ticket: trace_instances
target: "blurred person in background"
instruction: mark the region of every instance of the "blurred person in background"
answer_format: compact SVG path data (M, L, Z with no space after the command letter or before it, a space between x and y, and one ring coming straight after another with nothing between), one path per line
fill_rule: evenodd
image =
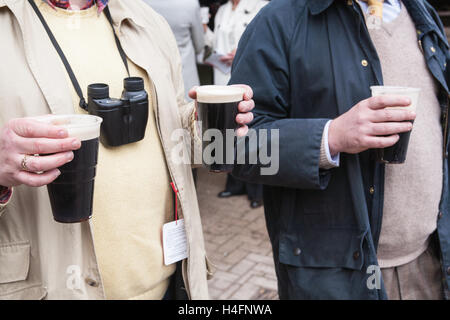
M200 12L199 0L143 0L147 3L157 12L163 16L169 24L175 36L180 53L182 61L183 68L182 68L184 83L186 91L186 98L190 100L188 93L189 89L200 84L197 68L197 63L196 56L204 50L204 29Z
M213 50L224 55L221 60L229 65L232 64L238 45L240 39L245 30L248 25L258 13L260 9L266 5L269 2L265 0L230 0L220 7L215 17L215 21L213 47ZM214 84L219 85L226 85L230 79L232 73L225 73L214 67Z
M222 1L216 0L200 0L200 3L201 7L205 7L209 8L210 19L207 24L208 27L212 30L214 30L214 23L217 12L221 5L227 2L227 0L220 0Z
M263 0L230 0L220 7L215 17L214 38L212 47L215 52L222 54L221 61L229 65L233 63L239 41L247 26L264 6L270 2ZM219 193L217 197L226 198L237 195L247 194L252 208L257 208L262 206L262 185L252 183L244 182L235 178L230 174L228 174L225 190ZM214 85L227 85L232 73L225 73L215 67L214 70Z

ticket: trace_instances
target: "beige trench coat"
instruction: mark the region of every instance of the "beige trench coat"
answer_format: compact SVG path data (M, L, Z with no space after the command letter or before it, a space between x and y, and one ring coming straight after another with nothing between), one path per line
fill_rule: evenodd
M14 189L13 195L8 204L0 206L0 299L104 299L105 297L93 243L93 237L90 223L67 225L54 223L46 187L36 188L21 186ZM178 142L170 140L174 129L193 127L190 122L194 104L185 103L181 63L175 39L167 23L142 1L110 0L110 8L116 32L129 59L146 71L153 82L152 93L157 125L171 177L179 191L180 208L184 216L189 248L189 258L183 262L183 277L190 299L208 299L207 278L209 270L205 253L199 209L190 165L174 165L169 155ZM58 114L73 113L72 97L65 70L47 35L27 0L0 0L0 128L10 119L51 113Z

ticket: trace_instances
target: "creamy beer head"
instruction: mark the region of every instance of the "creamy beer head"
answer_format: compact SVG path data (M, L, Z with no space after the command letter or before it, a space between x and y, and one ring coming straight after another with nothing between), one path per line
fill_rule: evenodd
M403 109L410 110L416 112L419 101L419 97L420 95L421 89L417 88L404 87L396 86L372 86L371 88L373 97L383 95L391 95L404 96L410 98L411 102L411 105L407 107L395 107L395 109Z
M102 122L102 118L96 116L80 114L80 115L75 114L71 115L50 115L34 118L38 121L44 122L50 124L61 127L66 128L69 134L69 137L74 137L80 139L81 141L85 141L98 138L100 135L100 127Z
M233 86L221 86L210 85L206 86L201 86L196 89L197 95L197 101L200 103L214 104L219 103L230 103L242 101L244 96L245 90L244 88Z

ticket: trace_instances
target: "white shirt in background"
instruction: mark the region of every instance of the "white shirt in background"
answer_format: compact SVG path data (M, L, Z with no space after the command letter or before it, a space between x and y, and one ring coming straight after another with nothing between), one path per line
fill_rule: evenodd
M215 23L213 47L214 51L220 54L227 54L238 48L237 47L240 39L249 23L250 23L257 14L261 8L268 4L268 1L264 0L241 0L234 11L232 8L232 2L231 0L220 7L215 18ZM226 74L214 67L214 84L219 85L226 85L230 79L231 75L230 73Z

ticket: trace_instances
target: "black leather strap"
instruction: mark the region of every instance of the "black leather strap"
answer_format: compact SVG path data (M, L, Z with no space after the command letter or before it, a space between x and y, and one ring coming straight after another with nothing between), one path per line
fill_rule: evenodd
M87 104L83 94L82 90L76 77L64 53L58 43L42 14L33 0L28 0L33 9L41 22L51 41L62 61L68 73L69 77L80 100L79 106L85 110L87 110ZM129 70L127 59L126 55L114 30L112 18L108 6L104 10L104 11L107 18L112 27L116 43L118 49L121 57L126 68L128 75L130 75Z

